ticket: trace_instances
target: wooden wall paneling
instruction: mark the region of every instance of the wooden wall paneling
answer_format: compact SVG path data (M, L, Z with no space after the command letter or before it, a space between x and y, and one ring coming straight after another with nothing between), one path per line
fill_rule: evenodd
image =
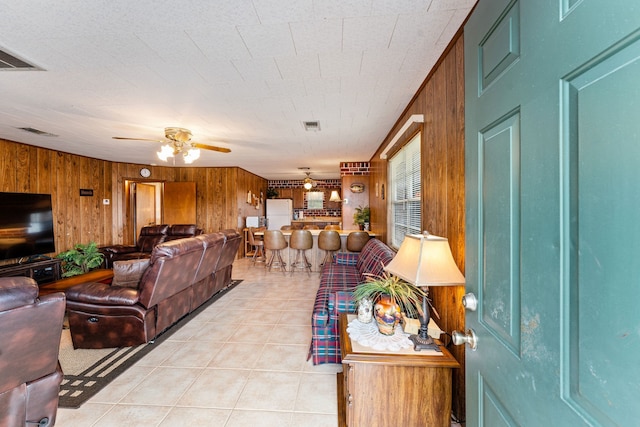
M460 269L464 272L464 89L463 40L460 31L432 71L371 159L371 184L384 177L386 183L387 161L379 159L379 155L411 114L424 114L421 156L423 168L421 177L422 187L423 229L449 239L453 254ZM464 330L464 312L460 303L464 290L464 286L433 288L430 294L434 305L440 315L438 322L449 334L453 330ZM460 418L464 418L465 411L464 366L464 347L449 347L462 367L453 371L453 412ZM384 227L386 237L388 200L377 200L374 193L370 198L375 227ZM411 127L390 152L389 158L407 141L416 128ZM373 228L377 233L381 229Z
M113 210L115 201L113 196L112 177L112 166L111 162L101 161L101 200L100 202L102 214L100 246L110 244L113 240L117 230L114 225L114 219ZM109 199L109 204L105 206L102 202L102 199Z
M53 151L42 149L38 149L36 153L36 164L33 172L36 176L37 183L36 186L36 192L43 194L52 194L52 176L51 169L52 157Z
M16 176L17 170L15 163L15 152L17 149L17 145L11 142L4 140L0 140L0 191L7 192L15 191Z
M16 166L17 170L16 179L16 192L31 192L32 185L31 184L31 172L32 170L30 160L31 146L21 145L16 149L16 159L17 163Z

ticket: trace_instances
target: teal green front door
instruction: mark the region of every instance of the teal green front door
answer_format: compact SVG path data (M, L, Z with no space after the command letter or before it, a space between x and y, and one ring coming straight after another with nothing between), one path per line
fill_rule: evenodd
M466 120L466 290L477 295L478 309L466 313L466 328L475 330L478 350L466 349L467 426L640 426L640 0L480 0L465 28Z

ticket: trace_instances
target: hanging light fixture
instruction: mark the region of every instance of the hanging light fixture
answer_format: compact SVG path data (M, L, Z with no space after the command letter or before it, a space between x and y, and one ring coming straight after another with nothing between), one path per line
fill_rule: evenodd
M169 157L173 157L174 155L174 148L169 144L168 144L161 147L161 151L157 152L157 155L159 159L166 162L167 161Z
M167 161L169 157L173 157L179 153L183 153L184 161L187 164L191 164L200 157L200 149L197 148L190 142L192 135L189 130L180 128L167 128L165 131L166 137L170 139L171 142L161 147L161 151L157 153L158 158L163 161Z
M190 164L194 161L198 159L200 156L200 150L196 148L190 148L184 155L184 160L186 164Z

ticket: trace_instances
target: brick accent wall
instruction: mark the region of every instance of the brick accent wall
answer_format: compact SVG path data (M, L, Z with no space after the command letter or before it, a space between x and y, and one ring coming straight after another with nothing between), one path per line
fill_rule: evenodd
M365 176L370 174L370 162L340 162L340 170L341 176Z

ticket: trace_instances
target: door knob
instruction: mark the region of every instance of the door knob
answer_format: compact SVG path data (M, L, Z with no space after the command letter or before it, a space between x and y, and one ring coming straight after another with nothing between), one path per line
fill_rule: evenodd
M465 308L466 309L470 311L476 311L478 305L478 301L474 293L466 293L462 298L462 304Z
M467 344L472 350L476 350L477 346L477 337L473 329L469 329L466 334L458 331L452 331L452 340L455 345L460 345Z

